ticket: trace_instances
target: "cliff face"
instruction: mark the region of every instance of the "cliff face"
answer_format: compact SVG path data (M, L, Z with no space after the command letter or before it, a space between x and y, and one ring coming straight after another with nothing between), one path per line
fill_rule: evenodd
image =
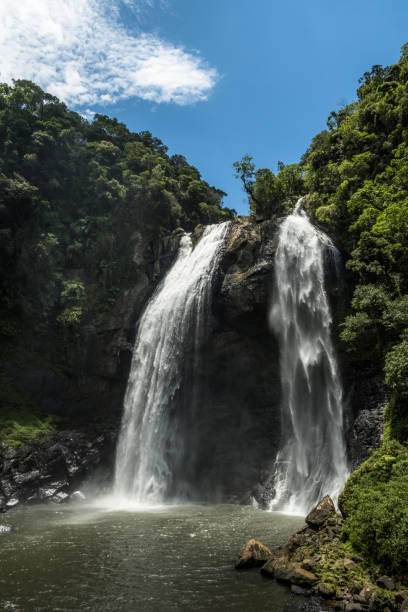
M189 475L190 492L194 498L248 503L252 495L261 498L271 472L279 441L279 406L280 390L277 342L269 332L267 318L272 282L274 243L277 223L271 222L256 223L252 218L238 217L232 224L213 289L213 314L206 340L201 348L198 378L195 382L200 399L195 409L195 418L189 432L191 456L193 460Z
M278 220L258 222L253 218L237 217L232 223L213 286L212 313L198 356L186 354L185 358L191 373L179 392L181 417L184 421L184 439L186 493L189 499L248 503L252 497L262 504L271 497L273 465L280 442L280 399L279 346L268 325L268 313L273 281L273 266ZM19 449L1 448L0 453L0 505L11 507L20 501L64 500L86 479L98 473L105 484L110 481L114 452L138 319L150 295L176 255L180 233L176 232L152 246L138 241L132 257L140 272L135 286L122 294L103 321L87 320L73 346L54 348L50 366L44 368L10 365L20 383L43 409L58 415L70 414L69 421L63 430ZM368 367L363 371L352 367L344 357L343 375L348 399L347 437L351 462L354 468L381 442L383 412L386 396L378 374ZM338 288L333 288L333 308L337 308ZM58 374L61 361L64 365L64 377ZM199 237L200 227L194 234Z

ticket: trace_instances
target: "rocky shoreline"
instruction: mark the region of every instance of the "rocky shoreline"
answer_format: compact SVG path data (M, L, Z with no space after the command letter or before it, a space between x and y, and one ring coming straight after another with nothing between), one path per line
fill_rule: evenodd
M0 444L0 512L5 512L21 503L62 503L79 495L77 489L91 477L94 486L104 486L110 481L116 437L114 430L101 433L95 430L80 431L62 430L19 446Z
M289 586L294 594L313 598L312 609L331 610L341 610L345 612L356 612L366 610L378 612L397 612L408 611L408 581L394 578L384 574L384 568L372 567L359 555L354 552L348 542L344 540L342 526L343 518L337 513L330 497L326 495L306 518L306 525L290 538L288 542L277 551L273 551L263 544L253 539L245 545L236 561L235 566L238 570L258 567L264 577L276 580Z

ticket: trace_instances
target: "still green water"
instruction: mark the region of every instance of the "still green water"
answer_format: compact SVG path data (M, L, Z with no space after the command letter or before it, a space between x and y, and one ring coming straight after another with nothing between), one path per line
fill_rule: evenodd
M0 534L0 609L19 611L63 611L70 610L115 611L154 611L231 610L289 612L301 609L305 601L291 594L289 589L262 577L258 570L234 571L233 562L242 546L252 536L275 548L281 544L303 524L302 518L263 512L249 507L227 505L189 506L169 506L150 510L128 511L103 510L88 506L65 506L25 507L0 517L0 524L16 527L14 531Z

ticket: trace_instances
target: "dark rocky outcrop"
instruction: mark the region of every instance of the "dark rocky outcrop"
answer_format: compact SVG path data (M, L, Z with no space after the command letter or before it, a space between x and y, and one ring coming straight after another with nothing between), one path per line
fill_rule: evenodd
M357 555L350 556L350 547L342 541L342 517L334 512L333 500L325 498L310 512L314 522L308 524L291 537L279 550L273 552L270 558L261 568L261 574L268 578L275 579L289 586L294 594L311 597L311 605L304 609L324 610L333 609L346 611L367 610L378 611L406 609L401 607L407 599L407 592L389 576L381 575L379 569L365 562L363 558ZM327 509L325 519L321 521L325 509Z
M246 569L252 567L258 567L264 565L265 563L273 554L271 550L260 542L254 539L250 539L240 553L235 563L235 569Z
M306 517L305 522L311 527L318 528L325 523L326 520L336 514L335 506L330 496L326 495L310 512Z
M381 445L383 437L384 414L385 408L390 398L390 393L385 385L383 375L375 364L367 362L357 364L349 363L343 359L344 379L344 385L347 391L346 397L348 405L348 424L346 428L346 438L352 471L370 456L371 452Z
M90 430L80 432L62 431L46 436L40 441L34 441L15 448L0 444L0 511L7 510L22 502L34 503L47 502L61 503L67 501L73 492L91 476L94 484L99 482L108 483L113 459L115 436L114 431L101 434L95 431Z
M189 422L189 414L195 414L188 426L186 454L188 458L187 488L193 499L220 500L238 503L248 503L252 495L262 504L270 495L270 479L280 439L280 398L279 349L276 340L268 329L268 309L273 280L273 262L277 223L272 221L257 223L253 218L238 217L233 221L219 265L219 272L214 281L212 304L213 312L194 372L194 394L186 388L181 390L185 407L185 423ZM186 361L191 363L194 356L186 355Z

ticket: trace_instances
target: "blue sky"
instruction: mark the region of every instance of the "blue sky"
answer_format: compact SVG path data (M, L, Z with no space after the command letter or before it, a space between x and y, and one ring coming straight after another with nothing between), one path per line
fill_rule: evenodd
M93 111L115 116L134 131L149 130L169 147L169 153L181 153L200 170L204 179L228 193L225 203L245 215L247 204L239 183L233 176L232 163L246 153L253 155L256 166L276 169L277 160L290 163L298 161L314 135L324 127L329 112L354 99L359 77L375 63L386 65L397 61L401 45L408 41L408 0L344 0L336 3L325 0L293 1L256 0L118 0L107 3L100 0L42 0L42 4L24 0L16 7L14 0L2 0L0 27L11 34L3 38L4 54L0 45L0 76L4 81L13 78L31 78L66 101L72 108L88 114Z

